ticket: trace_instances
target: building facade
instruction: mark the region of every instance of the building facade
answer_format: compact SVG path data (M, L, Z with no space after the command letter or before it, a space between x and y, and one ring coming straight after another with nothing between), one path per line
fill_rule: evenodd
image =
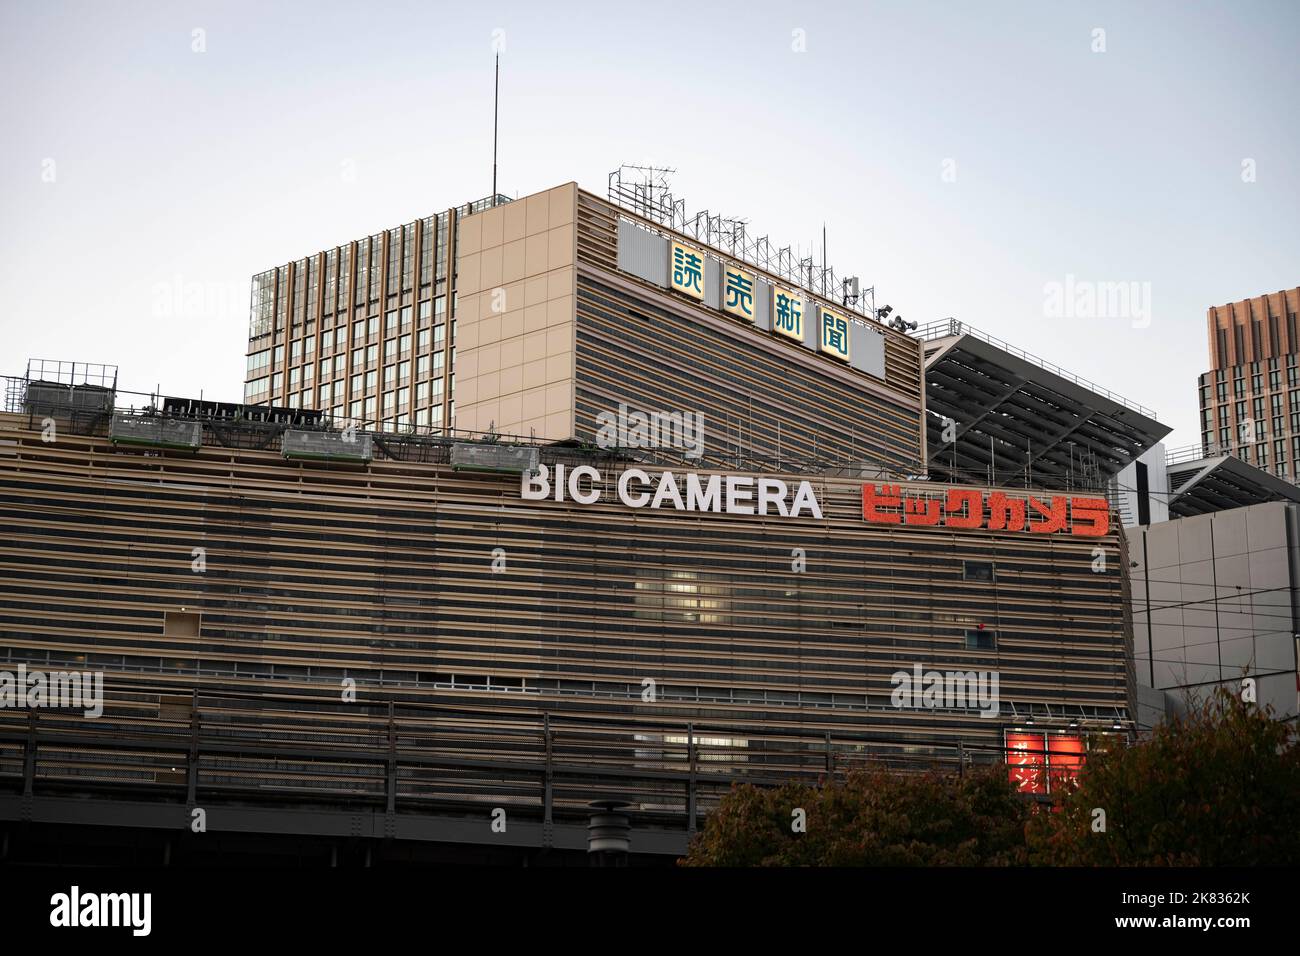
M1300 504L1293 501L1271 501L1157 522L1126 530L1131 561L1136 676L1140 685L1164 692L1175 710L1222 687L1239 695L1247 678L1254 683L1255 699L1283 718L1296 716L1300 676L1297 665L1297 588L1300 584Z
M1063 495L1029 498L924 482L892 486L839 477L772 478L734 473L676 472L677 494L646 464L543 447L540 464L551 483L546 495L527 494L528 476L475 473L451 466L448 445L389 440L363 464L286 458L282 448L237 448L210 432L196 452L156 448L97 434L66 434L51 444L22 417L4 419L4 518L10 528L2 582L9 618L3 642L12 663L29 654L103 665L110 679L156 686L334 691L343 677L401 700L453 699L489 709L648 715L724 724L743 732L806 730L872 737L901 747L945 738L995 746L1004 722L1058 705L1109 722L1127 708L1120 538L1101 501ZM996 720L970 709L913 709L893 706L891 676L918 663L928 670L999 671L1002 708ZM642 699L647 678L656 685L653 704Z
M581 848L586 803L611 797L632 803L651 853L680 854L696 824L732 782L815 777L877 760L907 768L1019 757L1016 779L1030 789L1051 757L1017 748L1068 746L1058 762L1077 769L1086 741L1130 730L1133 694L1124 543L1103 499L819 474L719 471L576 447L463 442L430 436L301 429L285 423L114 408L104 389L57 407L27 382L26 413L0 415L0 510L10 531L0 549L0 672L100 672L104 678L104 714L93 722L71 714L0 709L0 821L19 821L36 798L44 820L184 829L186 807L200 804L237 831L477 845L493 841L467 820L486 807L508 806L518 846ZM465 468L462 448L536 452L537 469L504 475ZM341 453L300 453L308 441Z
M1202 442L1205 456L1232 455L1275 476L1295 483L1300 459L1300 326L1296 323L1300 305L1300 287L1210 308L1207 317L1211 369L1200 376L1198 393Z

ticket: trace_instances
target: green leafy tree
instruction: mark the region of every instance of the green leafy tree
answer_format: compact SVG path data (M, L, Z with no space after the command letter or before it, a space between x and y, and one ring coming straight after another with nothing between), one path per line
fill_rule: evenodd
M1090 754L1074 791L1063 795L1052 811L1035 814L1026 831L1032 862L1051 865L1191 866L1236 866L1294 864L1300 857L1300 748L1294 726L1274 720L1271 713L1221 690L1216 695L1159 726L1147 740L1102 754Z
M686 866L854 866L1016 865L1027 862L1024 828L1031 809L1010 784L1006 767L975 770L962 777L937 773L903 775L876 768L852 772L846 779L820 786L792 783L770 790L743 784L734 788L711 815L680 863ZM802 811L804 832L795 832Z

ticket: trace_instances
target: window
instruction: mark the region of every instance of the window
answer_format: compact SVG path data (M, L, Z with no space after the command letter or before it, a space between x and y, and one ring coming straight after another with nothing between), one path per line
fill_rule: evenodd
M972 650L994 650L996 646L996 634L992 629L982 628L967 629L965 636L966 640L966 648Z
M248 356L246 370L249 375L262 370L268 368L270 364L270 349L254 353Z
M191 637L196 638L200 636L201 616L199 612L175 611L164 611L164 635L170 637Z
M992 562L967 561L963 561L963 579L968 580L990 582L994 580L994 566Z

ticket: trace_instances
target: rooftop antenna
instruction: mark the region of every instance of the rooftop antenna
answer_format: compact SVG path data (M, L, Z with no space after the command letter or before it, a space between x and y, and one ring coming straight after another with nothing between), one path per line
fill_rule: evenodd
M498 128L499 88L499 51L494 56L495 63L494 72L494 122L493 145L493 175L491 204L495 208L497 195L497 150Z
M826 293L826 272L828 260L827 255L827 236L826 223L823 221L823 254L822 265L823 267L821 279L821 293L823 297Z

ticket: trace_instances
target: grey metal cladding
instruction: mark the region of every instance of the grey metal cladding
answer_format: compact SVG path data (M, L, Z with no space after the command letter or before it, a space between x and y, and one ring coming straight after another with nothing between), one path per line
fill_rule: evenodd
M754 285L754 302L755 306L754 327L761 330L770 331L772 327L771 316L772 285L761 278L756 278Z
M817 334L819 315L819 308L816 303L810 301L804 297L803 336L801 344L807 349L817 352Z
M849 322L850 366L881 379L885 379L885 341L884 334L857 322Z
M705 255L704 282L704 304L713 309L721 310L721 289L722 273L720 260Z
M619 220L618 227L617 265L619 269L664 288L668 288L668 265L669 245L667 239L652 233L626 220Z

